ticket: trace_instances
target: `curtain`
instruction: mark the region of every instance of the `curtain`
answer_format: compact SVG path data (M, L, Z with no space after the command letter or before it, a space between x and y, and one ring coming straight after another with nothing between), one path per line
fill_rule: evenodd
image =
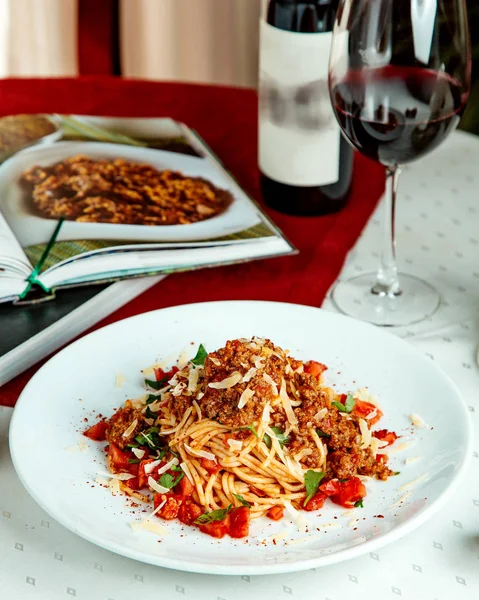
M255 86L257 79L258 32L259 16L263 0L120 0L120 31L122 72L125 76L165 80L176 80L244 86Z
M74 75L78 74L77 59L77 0L0 0L0 77L15 76L49 76Z
M245 86L255 86L257 78L258 26L260 7L267 0L118 0L119 16L115 11L116 0L0 0L0 77L17 76L72 76L82 73L119 73L128 77L164 80L177 80ZM114 18L119 18L120 38L119 44L121 69L116 68Z

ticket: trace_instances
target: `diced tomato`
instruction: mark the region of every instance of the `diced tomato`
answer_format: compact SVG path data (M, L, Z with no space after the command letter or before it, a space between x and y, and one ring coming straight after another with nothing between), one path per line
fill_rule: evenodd
M127 470L129 466L129 461L130 455L120 450L115 444L110 442L108 450L108 456L112 463L114 467L118 470Z
M283 518L284 512L284 507L279 505L275 505L269 509L266 516L275 521L281 520Z
M105 420L103 420L98 422L85 431L83 435L94 441L106 441L105 433L108 428L108 422Z
M371 426L377 423L381 418L383 414L374 404L356 399L355 401L354 414L359 417L366 418ZM367 419L368 415L377 410L377 414L371 419Z
M228 514L223 521L215 521L198 526L202 532L216 538L222 538L229 532L230 526L230 515Z
M181 495L185 497L188 497L192 495L195 489L195 487L185 475L175 487L175 491Z
M376 457L376 461L380 463L385 464L388 462L388 456L385 454L377 454Z
M139 481L137 476L134 477L123 482L126 486L133 490L140 490Z
M318 510L323 507L324 503L327 498L327 495L320 491L308 501L304 507L304 510L309 511L314 511Z
M340 486L340 490L338 494L331 497L332 501L348 508L354 507L355 503L365 497L367 493L365 487L359 478L354 477L344 482L339 482Z
M326 496L330 496L338 494L340 490L340 482L336 479L334 480L330 480L324 483L319 486L319 490L325 494Z
M259 497L265 497L266 495L266 493L252 486L250 486L250 491Z
M397 439L398 437L396 433L394 432L389 431L386 429L385 429L374 432L374 436L379 439L388 443L388 445L392 445Z
M166 372L163 369L159 368L154 368L154 370L156 381L160 381L164 379L168 380L172 378L177 371L178 373L178 367L174 366L170 371Z
M328 368L324 364L311 360L304 364L304 372L310 374L318 379L320 378L322 374Z
M187 525L192 525L197 518L203 513L203 509L197 504L190 499L186 499L181 505L178 512L178 519L183 523Z
M156 459L148 459L143 460L139 463L138 476L138 477L140 489L147 487L148 481L148 479L151 474L152 473L146 473L145 470L145 466L155 460Z
M230 524L229 535L233 538L243 538L248 536L249 532L249 527L251 515L251 512L249 508L245 506L241 506L233 509L229 514L230 518Z
M182 505L184 501L183 497L179 495L171 493L165 494L161 494L155 493L154 498L154 505L155 509L164 501L166 500L165 504L162 507L156 514L157 516L162 518L166 520L173 520L178 516L179 510Z
M214 460L207 459L205 458L201 458L200 461L201 466L208 471L208 473L212 474L216 474L217 473L221 470L221 466Z

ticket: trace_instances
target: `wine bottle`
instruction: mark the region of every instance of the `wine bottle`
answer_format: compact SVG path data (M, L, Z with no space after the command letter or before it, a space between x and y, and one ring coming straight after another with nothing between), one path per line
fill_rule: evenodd
M334 21L338 0L268 0L266 18L262 19L260 37L259 136L259 162L263 198L268 205L282 212L300 215L324 214L340 210L346 203L351 185L353 162L353 149L342 136L332 109L328 88L328 67Z

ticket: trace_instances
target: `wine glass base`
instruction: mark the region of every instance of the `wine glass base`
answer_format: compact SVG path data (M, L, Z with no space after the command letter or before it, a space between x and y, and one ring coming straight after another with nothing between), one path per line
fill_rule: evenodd
M401 274L399 278L402 291L401 295L373 294L372 289L376 281L376 273L369 273L346 280L338 282L332 293L332 301L336 308L343 313L361 320L381 326L389 327L410 325L421 321L435 313L440 304L440 297L437 291L428 283L415 276Z

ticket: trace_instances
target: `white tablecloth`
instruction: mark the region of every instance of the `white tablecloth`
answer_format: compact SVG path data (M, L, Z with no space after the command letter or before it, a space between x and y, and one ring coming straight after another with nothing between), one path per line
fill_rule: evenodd
M153 567L114 555L77 537L59 525L38 507L23 488L14 472L8 452L7 430L12 410L0 407L0 599L5 600L52 600L74 598L93 600L130 600L134 598L193 598L197 600L242 600L246 598L310 598L316 600L366 600L403 598L414 600L471 600L479 598L479 378L476 354L479 338L479 139L462 133L456 133L434 154L406 170L401 183L398 214L398 247L401 268L427 279L440 290L444 300L440 310L424 323L411 327L392 330L420 348L448 372L462 390L471 414L476 434L473 459L468 476L448 506L418 530L399 541L374 553L330 567L292 574L258 577L225 577L190 574ZM350 256L342 276L376 269L381 235L380 206ZM326 299L324 307L333 311L331 302Z

